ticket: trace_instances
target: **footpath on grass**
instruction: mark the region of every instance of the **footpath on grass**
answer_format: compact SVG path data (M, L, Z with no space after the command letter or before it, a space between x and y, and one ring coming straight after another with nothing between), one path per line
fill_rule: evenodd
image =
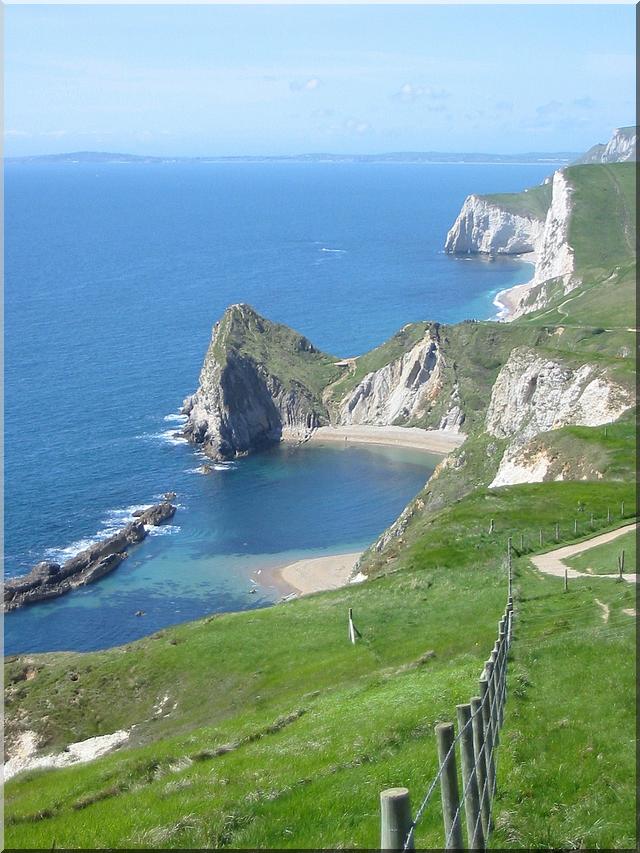
M578 571L565 565L564 560L600 545L605 544L617 538L637 529L637 523L633 523L576 544L562 547L553 551L531 557L531 561L538 570L546 574L563 577L566 571L568 578L574 578L587 577L592 579L596 577L603 578L618 578L619 574L594 574ZM622 579L630 583L636 583L636 574L623 574Z

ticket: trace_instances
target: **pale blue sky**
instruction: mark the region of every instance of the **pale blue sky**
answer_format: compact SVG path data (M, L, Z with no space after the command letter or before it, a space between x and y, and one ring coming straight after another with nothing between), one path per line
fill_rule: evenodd
M420 150L505 152L581 150L608 138L613 127L635 123L635 9L628 5L546 6L111 6L5 6L5 155L94 150L176 155L301 153L324 151L342 153Z

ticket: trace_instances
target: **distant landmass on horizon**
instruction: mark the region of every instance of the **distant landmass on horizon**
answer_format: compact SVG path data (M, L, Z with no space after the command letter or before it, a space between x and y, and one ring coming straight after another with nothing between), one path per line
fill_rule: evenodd
M530 164L542 163L569 164L581 156L582 152L530 152L514 154L466 153L436 152L394 152L375 154L346 154L316 153L289 155L254 155L189 157L185 156L156 156L106 152L82 151L66 153L22 156L4 158L7 163L198 163L243 162L321 162L344 163L475 163L507 163Z

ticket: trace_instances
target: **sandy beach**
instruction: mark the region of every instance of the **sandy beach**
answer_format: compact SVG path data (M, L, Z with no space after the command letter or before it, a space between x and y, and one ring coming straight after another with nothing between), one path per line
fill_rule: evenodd
M301 596L324 590L338 589L349 583L356 564L363 552L352 552L307 558L279 566L260 569L260 579L253 577L252 582L268 588L274 589L284 598ZM364 576L355 576L359 580L365 580Z
M520 301L533 286L533 278L529 281L501 291L495 297L493 303L498 309L497 319L504 321L508 321L513 318L513 314L517 307ZM518 259L535 265L537 258L537 252L532 252L520 255L519 254Z
M348 442L405 447L422 450L437 454L448 454L460 446L466 438L464 434L443 430L426 430L415 427L355 425L332 427L321 427L315 430L308 440L312 442Z

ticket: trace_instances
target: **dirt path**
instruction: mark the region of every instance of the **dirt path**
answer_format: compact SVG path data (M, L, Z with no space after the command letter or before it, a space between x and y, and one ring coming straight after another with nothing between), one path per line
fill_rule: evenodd
M617 578L618 574L603 574L599 575L583 572L567 567L562 561L599 545L607 543L627 533L637 529L637 523L633 523L574 545L565 546L550 552L532 557L531 561L538 570L544 573L560 577L564 577L565 568L569 578L587 577L591 579L596 578ZM636 583L636 574L623 574L623 579L630 583Z

